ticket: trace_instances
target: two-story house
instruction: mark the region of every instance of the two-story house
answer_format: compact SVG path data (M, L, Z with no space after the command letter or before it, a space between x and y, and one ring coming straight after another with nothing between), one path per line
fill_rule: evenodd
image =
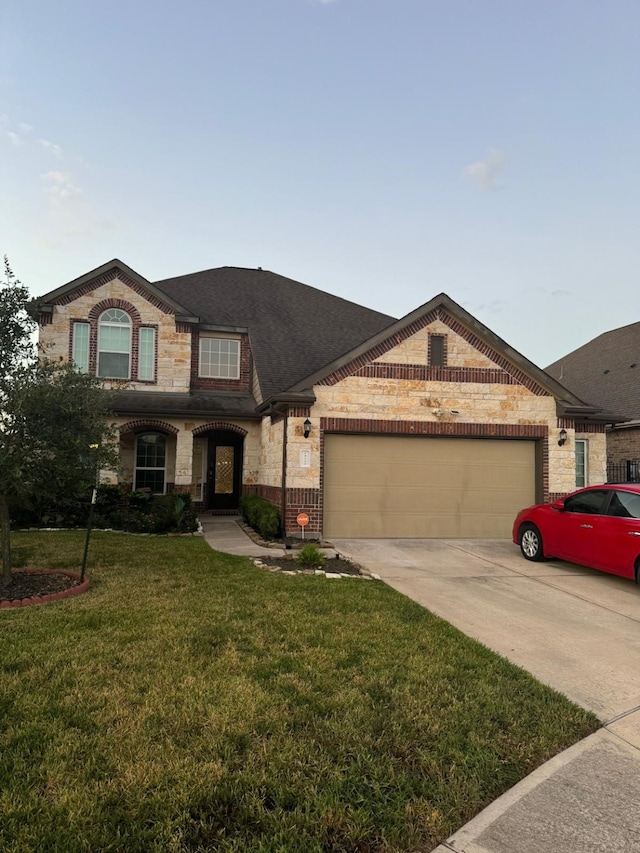
M243 493L258 493L279 508L288 534L300 532L295 519L301 511L311 516L308 531L328 537L504 537L520 507L567 493L576 487L575 439L587 443L590 482L601 482L605 475L605 424L596 408L586 404L504 342L446 295L439 295L399 320L265 270L224 267L151 283L116 259L46 294L41 300L41 341L50 357L62 357L110 382L126 383L118 392L113 415L120 434L121 482L156 492L189 491L205 510L234 512Z

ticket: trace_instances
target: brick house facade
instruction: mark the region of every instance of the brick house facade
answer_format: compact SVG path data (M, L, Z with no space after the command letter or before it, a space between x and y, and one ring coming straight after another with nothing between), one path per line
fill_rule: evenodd
M597 411L525 359L443 293L399 320L266 271L221 268L152 284L117 259L53 291L41 299L41 341L49 356L73 359L110 382L119 376L126 386L117 395L113 416L120 433L120 480L134 488L151 485L157 491L189 491L203 508L215 512L236 512L240 495L255 492L279 508L287 533L297 534L296 516L303 510L310 516L309 532L331 536L506 536L515 513L525 504L562 496L576 487L576 441L588 458L588 482L603 482L606 462L605 425ZM310 313L314 318L312 335L308 334Z

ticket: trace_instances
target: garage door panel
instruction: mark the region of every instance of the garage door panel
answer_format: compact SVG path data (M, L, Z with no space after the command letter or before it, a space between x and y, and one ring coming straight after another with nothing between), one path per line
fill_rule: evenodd
M509 536L515 513L522 507L535 502L535 443L526 441L334 435L326 437L324 473L325 491L324 529L327 536L401 538L488 538Z

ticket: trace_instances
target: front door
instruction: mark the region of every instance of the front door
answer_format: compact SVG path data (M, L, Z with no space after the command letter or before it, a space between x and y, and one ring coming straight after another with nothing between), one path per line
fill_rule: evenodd
M243 438L235 433L228 431L217 431L209 437L208 449L207 508L215 510L227 510L238 509L239 503L242 479Z

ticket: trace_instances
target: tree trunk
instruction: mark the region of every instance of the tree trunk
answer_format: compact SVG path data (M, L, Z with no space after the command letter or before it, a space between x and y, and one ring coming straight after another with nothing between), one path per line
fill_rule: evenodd
M0 542L2 557L2 575L0 581L0 588L5 588L11 585L12 580L11 563L10 530L10 523L8 502L5 495L0 494Z

